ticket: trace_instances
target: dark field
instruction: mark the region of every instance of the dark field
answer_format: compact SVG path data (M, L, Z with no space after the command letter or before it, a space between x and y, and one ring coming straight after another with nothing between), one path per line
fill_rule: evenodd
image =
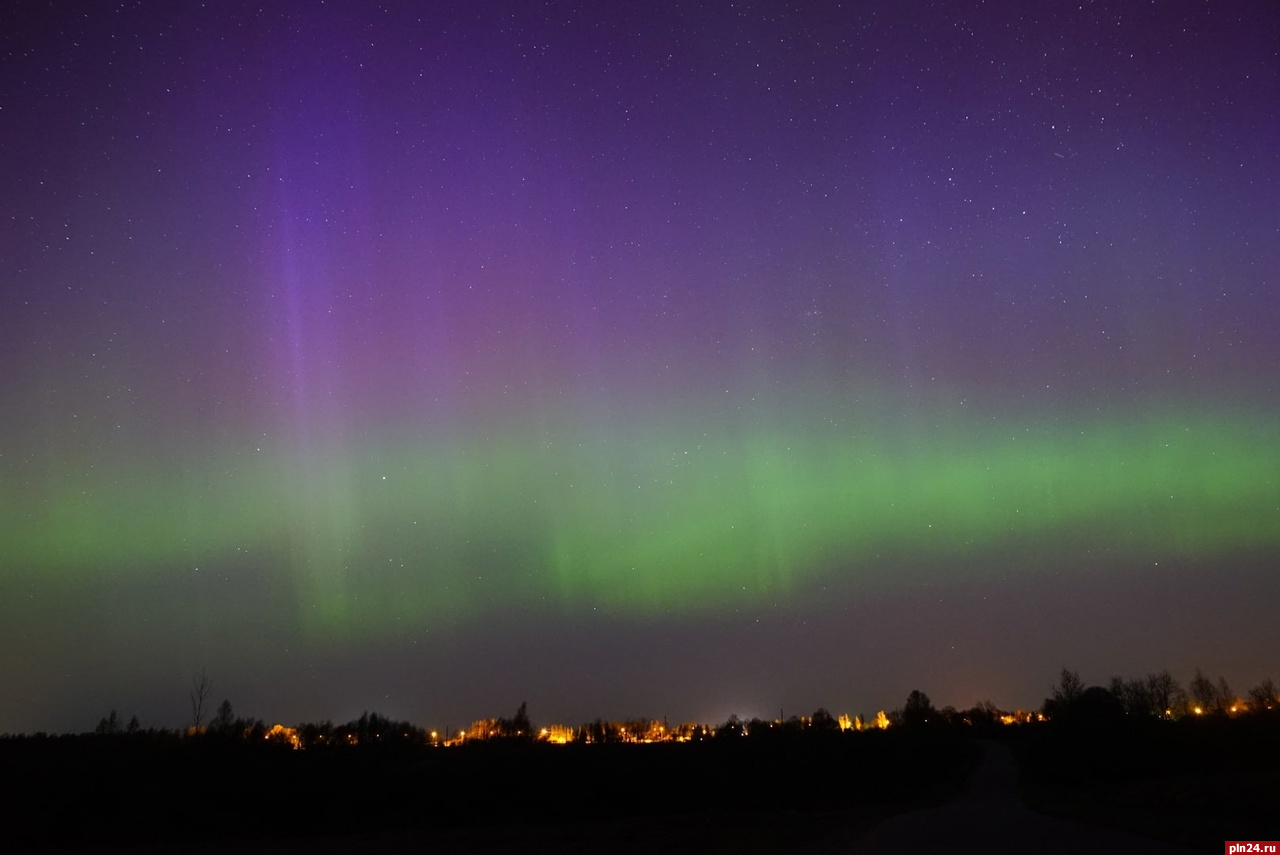
M0 770L8 793L2 804L3 851L328 853L467 852L849 852L889 817L951 816L971 801L955 801L986 750L974 732L943 727L883 732L716 739L690 744L553 745L502 741L443 749L416 745L333 747L295 751L279 744L180 738L174 734L0 738ZM1125 831L1191 851L1219 851L1225 839L1274 839L1280 835L1280 721L1273 715L1226 719L1124 722L1103 727L1069 728L1046 725L999 728L980 734L1008 745L1017 761L1016 785L1008 797L1046 815Z
M1127 722L1111 727L1088 729L1032 729L1013 742L1022 772L1020 789L1026 805L1043 812L1088 823L1109 826L1203 850L1221 851L1225 839L1280 839L1280 715L1265 713L1231 718L1216 716L1172 722L1154 720Z
M30 849L197 851L390 852L418 850L499 852L519 845L538 851L835 851L886 815L945 800L961 786L980 752L971 742L941 733L875 733L815 736L777 741L720 739L698 744L608 745L483 744L445 749L404 746L293 751L281 746L185 740L168 735L26 738L0 740L0 766L13 794L4 803L7 848Z

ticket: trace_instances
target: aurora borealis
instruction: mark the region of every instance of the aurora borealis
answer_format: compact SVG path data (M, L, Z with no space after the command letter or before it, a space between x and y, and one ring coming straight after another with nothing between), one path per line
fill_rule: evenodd
M830 707L859 713L895 705L917 686L943 703L1037 705L1063 663L1102 683L1114 673L1204 668L1242 683L1277 674L1280 532L1280 161L1280 15L1266 3L1048 4L660 4L630 9L551 3L98 4L16 2L0 27L0 286L0 731L86 729L110 707L163 726L183 722L189 676L205 668L238 710L279 720L340 719L366 710L456 726L525 701L545 721L627 714L706 718Z

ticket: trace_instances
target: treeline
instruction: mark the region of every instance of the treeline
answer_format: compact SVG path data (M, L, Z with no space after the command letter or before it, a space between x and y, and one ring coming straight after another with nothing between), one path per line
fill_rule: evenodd
M1213 680L1198 669L1186 688L1166 670L1151 673L1139 678L1112 677L1107 687L1096 685L1086 687L1076 671L1063 667L1051 696L1043 701L1042 710L1045 719L1062 723L1103 723L1125 719L1153 719L1176 720L1184 717L1266 715L1280 711L1280 691L1269 678L1249 689L1245 697L1234 694L1224 676Z
M357 719L341 724L328 721L302 723L294 727L267 724L261 719L236 716L229 701L223 701L216 716L206 725L190 726L184 729L143 728L135 714L126 725L121 723L121 717L114 709L100 720L92 733L79 736L122 737L153 741L176 740L197 740L210 744L238 742L275 744L293 748L319 748L329 746L379 745L396 746L430 745L433 741L432 732L410 722L391 718L375 712L365 712ZM73 734L54 736L44 733L38 733L29 738L75 738ZM9 740L23 736L6 735Z
M961 710L951 706L936 708L927 694L913 689L901 707L869 717L835 716L822 707L807 716L772 719L731 717L720 724L670 723L643 717L611 722L599 718L572 728L558 725L535 726L523 702L512 716L478 720L466 729L438 731L372 712L340 725L327 720L288 726L237 716L229 700L223 700L207 724L202 722L203 697L193 690L194 723L181 731L143 727L135 714L126 723L115 709L100 719L92 734L98 736L128 736L155 739L199 738L214 742L235 741L273 743L304 749L338 746L443 746L479 741L500 742L540 741L591 744L654 742L696 742L711 739L740 738L771 739L901 727L944 727L985 734L1004 726L1050 722L1064 724L1146 719L1176 720L1185 717L1264 715L1280 712L1280 689L1269 677L1238 696L1221 675L1213 680L1198 669L1185 688L1167 669L1134 678L1113 676L1107 685L1086 685L1077 671L1064 667L1038 710L1003 710L987 700ZM202 675L198 690L208 686Z

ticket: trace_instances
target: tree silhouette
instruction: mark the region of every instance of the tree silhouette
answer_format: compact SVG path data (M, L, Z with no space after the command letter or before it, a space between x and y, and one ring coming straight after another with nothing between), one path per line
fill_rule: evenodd
M331 721L326 720L319 722L305 723L298 728L302 747L307 748L314 748L328 745L333 741L334 727Z
M1142 703L1146 694L1145 687L1140 690L1119 678L1113 678L1112 685L1120 695L1101 686L1092 686L1085 688L1077 672L1064 667L1060 673L1059 681L1053 690L1053 697L1045 700L1043 710L1049 720L1073 727L1082 726L1092 728L1114 725L1124 718L1126 707L1121 699L1131 688L1138 693L1134 703Z
M396 723L376 712L365 711L357 721L353 723L358 743L362 745L371 745L380 743L392 737L398 730Z
M1138 679L1126 680L1117 676L1111 679L1110 692L1120 703L1126 715L1137 717L1149 717L1156 712L1148 682L1144 679ZM1160 707L1159 713L1163 713L1164 707Z
M498 735L507 738L532 739L534 734L527 710L527 702L522 702L515 715L511 718L498 718L497 723Z
M966 720L973 726L982 730L988 730L995 727L1000 722L1001 712L989 699L980 702L973 707L960 713L961 720Z
M1191 697L1195 703L1197 712L1205 714L1215 711L1218 707L1218 687L1198 668L1189 685L1189 689Z
M190 697L193 721L193 729L196 733L200 732L203 719L204 705L212 690L212 684L203 668L198 678L193 678Z
M116 710L112 709L107 717L101 718L94 732L99 735L114 735L120 733L121 729L119 718Z
M1059 703L1068 705L1076 701L1083 695L1085 688L1078 672L1064 667L1060 673L1059 681L1053 690L1053 699Z
M527 702L522 702L511 722L515 731L513 735L519 737L531 738L533 734L533 729L527 711Z
M1255 712L1264 712L1280 708L1280 692L1273 681L1269 678L1249 690L1250 708Z
M912 690L908 697L901 714L903 724L910 727L918 727L928 725L933 720L937 720L937 713L929 697L919 690Z
M1216 688L1217 694L1218 711L1223 714L1227 714L1234 711L1235 705L1235 697L1224 676L1219 676Z
M731 715L728 719L716 729L715 734L716 738L738 737L743 736L746 732L746 726L736 713Z
M813 713L810 726L815 733L831 733L839 731L839 722L831 713L824 708L820 708Z
M1084 693L1084 685L1077 671L1064 667L1061 670L1058 683L1052 688L1052 697L1045 700L1042 707L1045 714L1049 719L1068 717L1071 709Z
M218 708L210 725L211 728L221 734L227 735L232 731L235 724L235 718L230 700L224 699Z
M584 740L598 744L620 741L620 735L614 722L607 722L598 717L592 723L583 726L586 733Z
M1146 685L1149 697L1155 713L1160 716L1171 716L1175 714L1175 710L1179 709L1185 705L1185 694L1181 686L1166 668L1165 669L1159 672L1148 674L1146 678Z

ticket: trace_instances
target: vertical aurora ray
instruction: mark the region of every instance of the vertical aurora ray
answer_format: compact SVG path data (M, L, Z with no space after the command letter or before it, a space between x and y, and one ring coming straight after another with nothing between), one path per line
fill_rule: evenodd
M271 553L288 567L304 622L334 627L349 623L351 604L358 599L359 564L367 560L365 538L370 526L351 456L357 453L346 415L353 407L354 362L350 338L360 319L353 312L350 264L354 258L367 265L370 252L352 247L351 234L368 234L368 218L362 151L352 132L335 133L334 117L359 107L352 99L350 83L338 76L319 92L296 76L298 68L313 68L317 58L302 52L282 59L274 77L275 203L279 241L266 255L278 259L279 272L262 277L269 311L265 333L277 343L272 373L289 406L278 408L273 432L281 437L276 465L283 541Z

